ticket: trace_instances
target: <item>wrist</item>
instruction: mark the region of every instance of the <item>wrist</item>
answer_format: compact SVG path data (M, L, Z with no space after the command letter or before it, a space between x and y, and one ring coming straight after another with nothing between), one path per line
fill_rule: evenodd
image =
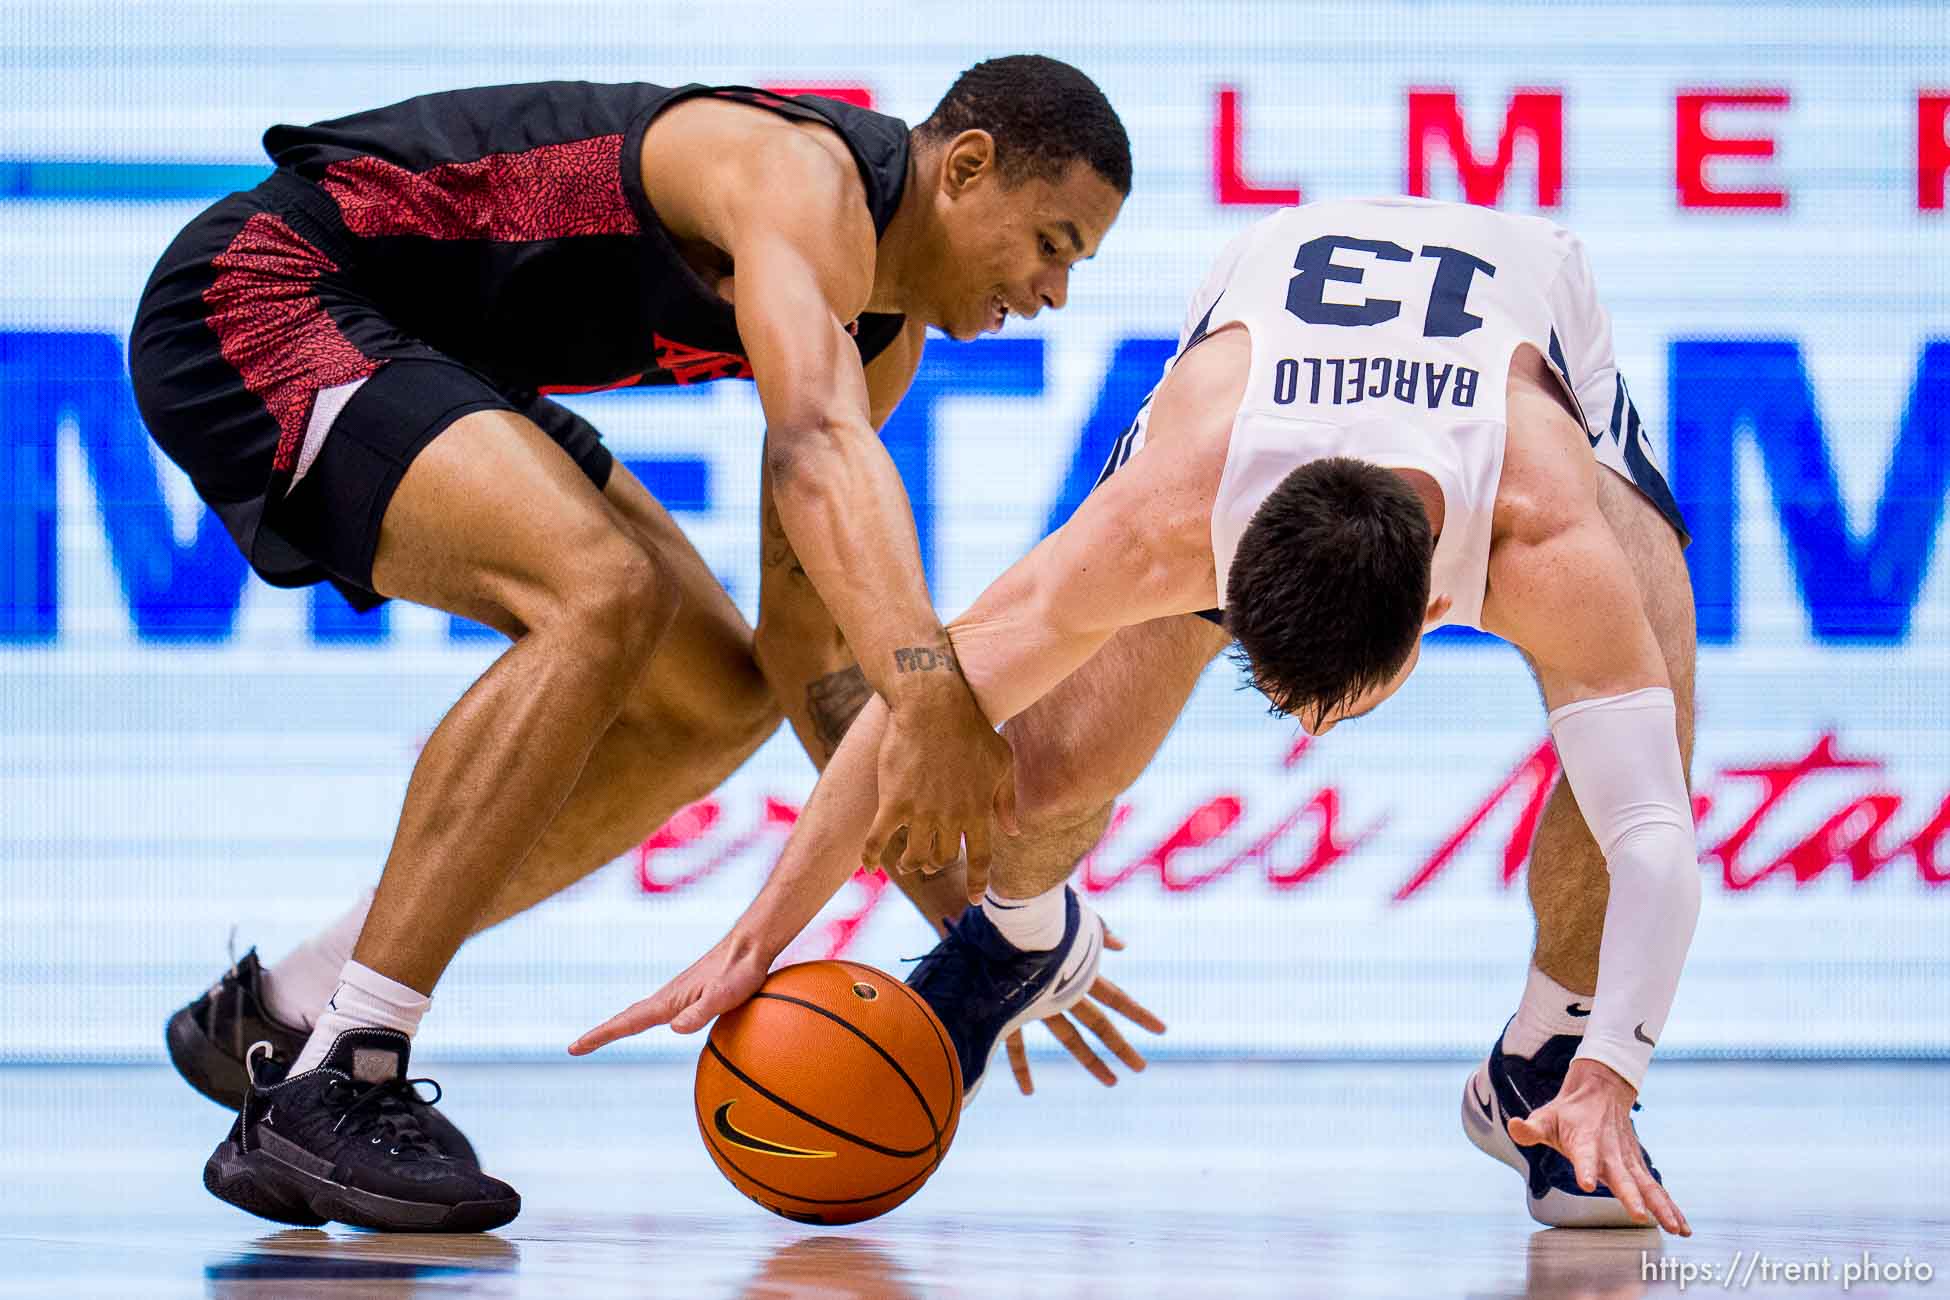
M1599 1060L1581 1056L1573 1059L1566 1074L1563 1091L1580 1090L1594 1090L1613 1094L1629 1105L1637 1100L1637 1088L1615 1069Z
M941 699L943 693L960 694L965 691L960 665L945 635L933 642L920 642L891 649L883 666L887 683L885 694L891 709L899 711L904 704Z
M768 968L785 944L774 944L761 925L741 919L723 940L727 957L735 964L751 963Z

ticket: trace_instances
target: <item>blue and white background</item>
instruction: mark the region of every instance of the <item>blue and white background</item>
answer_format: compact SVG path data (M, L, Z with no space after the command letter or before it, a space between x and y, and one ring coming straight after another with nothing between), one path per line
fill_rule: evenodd
M376 877L418 744L498 646L424 609L355 617L332 597L259 585L138 423L122 367L127 323L154 258L201 206L261 174L260 131L459 85L551 78L845 85L916 121L963 66L988 55L1034 49L1076 61L1105 87L1133 136L1137 186L1101 256L1076 273L1069 310L971 346L936 341L888 439L908 479L939 604L951 614L1071 509L1154 376L1209 257L1271 202L1421 189L1546 211L1585 237L1638 407L1693 521L1702 636L1697 763L1705 910L1665 1050L1669 1053L1950 1053L1950 577L1937 559L1950 466L1950 224L1940 199L1950 34L1941 5L989 3L434 4L0 4L0 1060L156 1058L163 1017L222 969L228 932L274 957ZM1377 716L1304 748L1218 665L1083 878L1130 946L1113 975L1172 1023L1165 1050L1211 1054L1469 1053L1481 1049L1516 1002L1530 938L1521 849L1552 764L1534 691L1514 653L1484 640L1433 646L1409 690ZM812 772L784 732L712 800L561 899L469 945L438 994L425 1039L434 1055L542 1055L668 976L712 940L763 878ZM748 614L755 596L759 407L748 384L573 399L667 501ZM803 945L893 966L929 943L895 893L855 882ZM1687 95L1748 96L1707 110L1706 135L1773 139L1773 152L1705 162L1701 186L1782 193L1780 206L1727 206L1688 187ZM1428 132L1452 95L1465 139ZM1498 141L1510 124L1510 169L1494 184Z

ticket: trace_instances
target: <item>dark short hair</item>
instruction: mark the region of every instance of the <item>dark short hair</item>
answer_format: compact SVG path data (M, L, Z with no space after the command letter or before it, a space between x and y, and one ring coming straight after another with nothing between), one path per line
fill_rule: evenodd
M998 170L1010 181L1058 179L1073 161L1083 161L1123 196L1130 193L1132 169L1129 139L1120 118L1096 84L1074 66L1040 55L1015 55L982 61L960 75L918 131L925 138L944 142L971 128L987 131L996 142Z
M1311 461L1292 471L1257 509L1239 541L1228 573L1226 627L1238 641L1237 656L1278 713L1314 722L1392 678L1407 661L1423 628L1430 593L1433 538L1427 512L1403 478L1380 466L1345 456Z

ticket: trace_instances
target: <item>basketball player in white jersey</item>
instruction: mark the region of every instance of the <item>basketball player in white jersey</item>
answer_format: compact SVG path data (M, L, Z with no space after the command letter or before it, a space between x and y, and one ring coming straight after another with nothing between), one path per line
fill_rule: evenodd
M1383 704L1415 667L1422 632L1447 623L1481 628L1518 646L1538 678L1565 776L1547 804L1528 873L1538 930L1524 998L1461 1099L1466 1134L1526 1178L1530 1214L1548 1225L1689 1227L1638 1142L1630 1114L1670 1009L1697 918L1700 890L1689 791L1695 630L1682 523L1615 367L1609 325L1579 241L1548 221L1448 203L1390 199L1312 204L1267 216L1228 246L1193 302L1176 356L1076 516L994 583L948 631L965 676L1014 746L1023 836L997 854L990 891L911 978L954 1034L971 1090L1009 1027L1073 1002L1095 973L1102 925L1062 882L1102 829L1112 799L1143 769L1210 658L1233 636L1259 690L1316 737ZM878 862L904 810L877 806L876 756L887 713L876 700L862 715L820 782L776 871L729 936L674 982L578 1041L576 1053L659 1023L693 1032L752 993L775 958L863 859ZM896 865L920 864L912 834Z

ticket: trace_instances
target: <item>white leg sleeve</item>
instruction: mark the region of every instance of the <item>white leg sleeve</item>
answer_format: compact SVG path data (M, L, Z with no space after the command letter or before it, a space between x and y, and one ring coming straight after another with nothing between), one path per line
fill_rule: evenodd
M1585 820L1604 855L1610 878L1593 1009L1578 1056L1602 1062L1638 1088L1666 1023L1696 924L1701 892L1694 821L1677 743L1675 704L1669 689L1649 688L1616 696L1576 702L1552 711L1549 719L1559 758Z

